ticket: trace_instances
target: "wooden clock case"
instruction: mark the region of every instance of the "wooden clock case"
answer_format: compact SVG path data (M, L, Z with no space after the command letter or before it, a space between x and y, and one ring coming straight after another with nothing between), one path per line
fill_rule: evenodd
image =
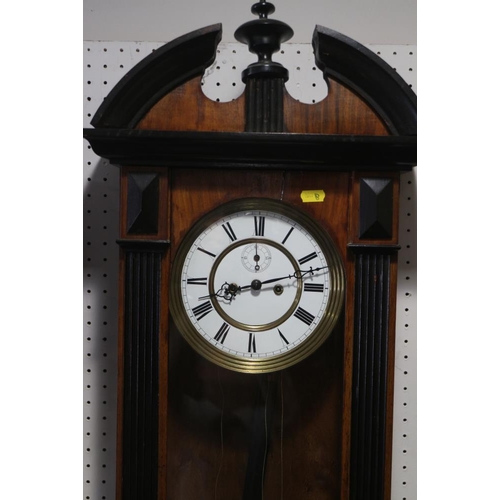
M111 91L84 134L96 153L120 167L120 288L117 481L117 498L123 500L255 499L260 498L312 500L390 500L390 488L398 219L399 175L416 165L416 97L406 83L381 59L356 42L336 32L317 26L313 38L316 63L328 83L328 97L312 106L295 101L285 92L286 70L269 57L291 33L280 31L266 48L268 54L244 73L246 93L230 103L216 103L203 96L200 77L215 59L222 32L219 24L184 35L160 48L132 69ZM318 351L295 366L272 374L252 375L221 369L197 355L182 338L169 316L169 279L172 261L183 236L200 217L225 202L246 197L262 197L285 201L310 215L327 230L342 256L346 277L345 312L327 341ZM254 28L245 28L242 36L253 51L264 36ZM324 202L303 203L301 193L307 190L324 190ZM258 22L271 32L277 27L264 16Z

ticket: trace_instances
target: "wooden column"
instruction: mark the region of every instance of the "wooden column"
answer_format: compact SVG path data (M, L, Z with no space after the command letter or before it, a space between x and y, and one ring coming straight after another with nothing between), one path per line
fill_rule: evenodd
M168 242L156 241L120 241L119 243L124 254L125 265L124 276L123 339L123 399L121 427L122 466L120 487L123 500L134 500L139 498L146 500L157 498L158 471L159 383L159 360L161 256L168 246Z
M351 417L350 500L385 500L389 491L386 484L390 473L390 451L392 428L392 415L388 411L392 406L387 398L392 397L393 374L395 307L397 256L397 237L399 180L397 176L386 173L354 173L351 201L352 213L349 248L355 255L353 342L352 348L353 356Z
M121 269L119 360L119 413L117 425L118 460L117 483L117 498L124 500L158 500L159 472L162 468L161 419L163 400L161 393L162 380L162 337L165 333L162 308L165 283L164 257L170 246L168 235L169 216L168 195L168 169L144 169L121 167L121 215L119 240Z

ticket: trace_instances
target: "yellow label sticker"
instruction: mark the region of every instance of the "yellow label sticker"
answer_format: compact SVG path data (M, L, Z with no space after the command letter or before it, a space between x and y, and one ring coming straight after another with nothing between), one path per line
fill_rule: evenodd
M301 192L301 198L304 203L313 202L323 202L326 196L324 190L305 190Z

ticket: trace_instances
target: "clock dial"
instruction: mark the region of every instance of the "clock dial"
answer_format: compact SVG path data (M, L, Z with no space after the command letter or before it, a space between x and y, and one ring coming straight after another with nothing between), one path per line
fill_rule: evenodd
M303 213L281 202L264 199L249 199L230 203L217 209L198 221L181 244L173 266L172 295L172 314L182 334L197 351L215 363L234 370L248 372L262 372L278 370L296 363L311 353L326 339L338 318L343 302L344 277L340 257L329 237L320 226Z

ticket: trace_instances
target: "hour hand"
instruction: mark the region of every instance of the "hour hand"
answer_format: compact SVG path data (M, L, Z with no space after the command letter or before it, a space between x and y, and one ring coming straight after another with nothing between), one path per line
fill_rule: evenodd
M236 284L229 284L228 282L224 282L224 283L216 292L203 296L199 297L199 300L204 300L208 298L219 297L223 298L226 300L232 301L236 294L240 289Z

